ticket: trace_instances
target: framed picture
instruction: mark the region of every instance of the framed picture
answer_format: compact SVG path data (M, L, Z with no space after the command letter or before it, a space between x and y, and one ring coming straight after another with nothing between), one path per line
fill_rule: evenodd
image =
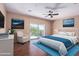
M74 21L75 23L74 18L69 18L71 19L65 19L63 22L63 27L74 27Z
M11 22L11 28L14 29L24 29L24 20L20 19L12 19Z

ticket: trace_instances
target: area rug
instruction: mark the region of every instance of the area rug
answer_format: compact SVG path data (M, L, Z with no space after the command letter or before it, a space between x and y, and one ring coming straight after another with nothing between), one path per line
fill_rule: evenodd
M50 56L60 56L60 55L57 51L46 46L40 43L37 42L33 43L33 44L41 49L45 52ZM76 45L69 50L68 49L68 54L65 56L74 56L78 53L76 52L79 52L79 44Z

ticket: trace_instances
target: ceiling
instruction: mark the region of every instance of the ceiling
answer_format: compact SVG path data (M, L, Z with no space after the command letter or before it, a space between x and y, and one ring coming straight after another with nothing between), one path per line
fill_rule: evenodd
M77 3L60 3L58 4L60 5L56 6L58 3L6 3L5 6L7 11L20 14L27 15L28 15L41 18L51 20L57 19L68 16L72 16L79 15L79 4ZM47 14L50 9L54 9L54 12L55 13L59 13L59 15L53 17L53 18L48 17L44 17L46 16L42 14ZM57 8L55 9L53 8Z

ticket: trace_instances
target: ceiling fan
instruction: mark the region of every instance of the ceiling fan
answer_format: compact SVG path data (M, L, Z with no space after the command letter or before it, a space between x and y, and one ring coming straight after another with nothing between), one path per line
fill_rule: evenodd
M44 17L48 17L53 18L53 16L59 15L59 13L55 13L55 10L60 9L65 7L60 7L60 4L62 3L56 3L54 7L52 8L53 7L48 7L48 6L44 8L49 9L48 13L46 14L42 14L47 16Z
M44 17L48 17L53 18L53 16L59 15L59 13L53 13L54 11L53 10L49 10L48 13L49 14L42 14L47 16Z

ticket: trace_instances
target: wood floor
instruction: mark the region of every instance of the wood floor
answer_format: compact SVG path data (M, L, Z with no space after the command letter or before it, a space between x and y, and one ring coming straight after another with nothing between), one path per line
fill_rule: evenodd
M33 46L32 42L36 42L38 40L31 40L31 41L24 44L25 45L16 43L14 45L14 56L47 56L49 55L34 45ZM79 56L79 52L75 55L78 56Z
M31 41L24 44L25 45L16 43L14 45L14 56L47 56L49 54L47 54L37 47L32 44L32 42L34 42L38 40L33 40Z

